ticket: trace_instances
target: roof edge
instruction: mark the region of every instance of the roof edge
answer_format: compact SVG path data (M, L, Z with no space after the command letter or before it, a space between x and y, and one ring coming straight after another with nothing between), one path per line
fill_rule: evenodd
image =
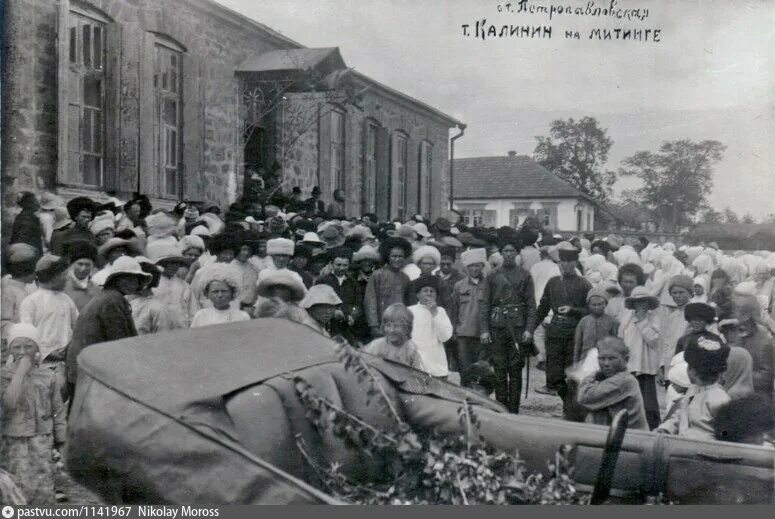
M277 31L249 17L214 0L188 0L197 7L209 13L219 17L233 24L243 27L248 27L259 30L270 40L296 48L308 48L292 39L283 35Z
M356 70L352 70L352 75L363 82L371 84L375 86L385 94L406 103L410 103L415 106L431 114L437 118L449 122L454 123L453 126L466 125L463 122L439 110L424 102L414 98L402 92L384 84Z

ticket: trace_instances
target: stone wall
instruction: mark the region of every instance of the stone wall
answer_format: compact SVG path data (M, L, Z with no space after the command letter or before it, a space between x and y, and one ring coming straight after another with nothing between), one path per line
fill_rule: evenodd
M348 216L358 216L364 212L361 202L362 183L365 179L364 168L364 121L370 119L386 130L390 137L396 132L403 132L408 136L407 171L407 216L418 212L417 201L419 146L424 140L432 144L431 199L430 213L433 219L446 209L449 192L449 168L448 161L449 123L441 121L406 101L397 101L388 95L381 95L380 89L374 88L366 92L356 106L349 104L336 107L345 111L345 185L346 209ZM304 112L318 119L312 124L307 126L302 136L295 140L294 144L282 154L283 177L288 191L295 185L302 187L303 197L308 197L313 186L321 186L323 201L330 202L332 195L326 161L321 161L320 146L328 146L330 137L321 126L330 124L331 104L326 102L341 96L321 94L314 96L307 94L288 94L290 110L295 113ZM389 155L382 160L391 161ZM286 134L286 142L291 141ZM387 196L386 192L377 196Z
M242 188L242 157L239 83L234 69L249 56L295 45L261 28L258 24L222 10L207 0L94 0L76 5L95 10L116 24L109 24L108 74L116 74L120 88L115 94L115 118L106 113L106 138L114 140L115 155L105 160L112 167L104 190L60 189L65 196L83 193L99 198L110 188L116 189L120 196L128 196L138 188L153 198L158 195L147 175L152 165L149 161L152 139L148 134L148 113L153 114L152 97L148 92L148 44L157 32L184 46L183 68L185 99L183 135L185 182L183 196L225 205L239 196ZM3 97L3 185L7 203L18 190L57 189L58 84L57 31L59 3L51 0L13 0L5 5L6 52Z

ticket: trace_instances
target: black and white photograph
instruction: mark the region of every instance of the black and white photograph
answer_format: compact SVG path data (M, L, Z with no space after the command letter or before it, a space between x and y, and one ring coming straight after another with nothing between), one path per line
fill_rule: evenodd
M1 334L0 339L0 503L4 519L69 507L71 517L229 517L224 505L775 505L775 0L6 0L0 3Z

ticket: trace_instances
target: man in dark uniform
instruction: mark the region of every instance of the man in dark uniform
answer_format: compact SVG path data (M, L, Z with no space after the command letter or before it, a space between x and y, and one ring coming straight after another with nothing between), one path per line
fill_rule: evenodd
M51 240L51 250L54 255L62 255L64 250L64 243L77 240L83 240L95 244L95 238L89 229L89 225L93 218L98 204L89 198L85 197L76 197L68 202L66 207L73 224L65 230L53 232Z
M496 381L495 392L497 400L506 406L510 413L518 413L521 397L522 371L536 321L536 312L533 282L529 273L516 264L516 258L519 248L519 242L513 238L501 245L500 250L503 260L503 265L488 276L484 283L481 306L481 342L486 345L495 371Z
M591 286L588 281L576 273L579 250L567 242L561 242L557 247L561 276L555 276L548 281L539 305L534 323L542 323L551 309L554 315L546 328L546 373L547 387L536 391L545 394L552 394L556 392L563 400L563 415L566 420L583 421L584 413L575 402L575 396L568 388L565 377L565 369L573 363L574 336L576 327L581 318L588 313L586 306L586 298ZM534 327L530 331L534 331Z

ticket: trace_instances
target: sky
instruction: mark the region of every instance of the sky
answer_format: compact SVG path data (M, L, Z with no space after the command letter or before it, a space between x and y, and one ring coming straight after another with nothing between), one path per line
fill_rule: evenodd
M509 0L217 0L224 5L262 23L307 47L339 47L348 66L456 117L468 125L464 137L456 141L456 157L504 155L510 150L532 156L536 135L547 135L551 120L594 116L614 141L606 167L617 170L622 159L642 150L656 151L663 141L687 138L694 140L715 139L728 146L723 159L715 168L714 189L708 200L717 211L729 206L741 215L748 212L758 219L775 212L775 51L775 0L618 0L617 8L649 10L645 20L618 20L602 17L557 14L498 12ZM464 36L461 26L483 19L499 27L505 24L553 27L551 39L497 38L480 39ZM593 28L660 29L659 42L603 41L588 38ZM528 0L528 5L586 7L587 0ZM635 179L619 180L614 191L638 186ZM580 40L565 38L565 30L579 31ZM607 7L611 0L595 0L596 6ZM511 0L514 12L519 0Z

